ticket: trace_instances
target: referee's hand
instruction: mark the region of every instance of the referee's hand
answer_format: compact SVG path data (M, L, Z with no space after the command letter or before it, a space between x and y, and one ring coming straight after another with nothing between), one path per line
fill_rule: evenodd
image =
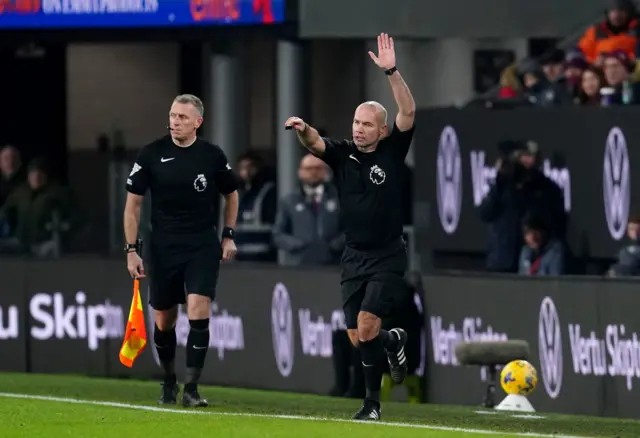
M222 261L229 261L233 259L237 253L237 249L235 244L232 239L225 238L222 242Z
M127 255L127 264L128 270L133 279L145 278L145 274L144 269L143 262L140 256L135 252L129 252Z

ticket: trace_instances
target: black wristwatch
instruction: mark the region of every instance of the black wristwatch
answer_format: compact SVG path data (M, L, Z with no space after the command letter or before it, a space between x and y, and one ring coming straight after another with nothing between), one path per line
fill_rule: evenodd
M384 71L385 75L387 75L389 76L393 74L397 71L397 68L395 66L389 69Z
M233 228L229 227L224 227L222 231L222 238L225 239L225 238L228 239L234 240L235 236L235 231Z
M141 249L142 244L142 240L138 238L134 244L126 243L125 247L125 251L126 253L137 252Z

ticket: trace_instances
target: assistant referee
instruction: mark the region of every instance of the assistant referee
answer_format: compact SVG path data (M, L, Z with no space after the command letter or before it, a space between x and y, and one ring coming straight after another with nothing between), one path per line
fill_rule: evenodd
M388 132L386 108L376 102L365 102L356 109L352 127L352 140L339 141L321 137L316 130L297 117L288 118L284 126L296 130L301 143L315 155L321 158L333 169L341 206L341 220L345 228L346 246L341 259L343 307L350 341L361 350L365 378L366 394L363 406L352 418L360 420L380 420L379 395L383 370L380 359L385 350L394 382L401 383L407 375L407 362L404 349L407 339L407 333L398 327L389 331L381 330L381 318L391 316L410 293L403 279L408 264L402 224L403 176L404 162L412 140L414 129L415 103L410 91L396 68L393 40L386 33L378 36L378 56L369 51L370 56L388 77L398 110L392 130Z
M237 181L222 149L197 137L197 129L202 125L204 109L201 100L196 95L179 95L173 101L169 114L169 134L145 146L140 152L127 179L126 186L128 192L124 215L124 227L128 269L133 278L145 277L143 262L138 252L139 244L138 236L141 207L145 193L149 191L151 195L151 230L149 250L150 284L150 303L154 310L155 326L153 338L164 373L159 404L176 404L179 392L175 370L176 337L175 328L178 312L178 305L186 303L190 327L186 348L186 375L181 404L188 407L204 407L209 403L199 395L197 386L209 346L209 324L211 303L215 298L220 260L230 260L236 255L236 247L233 240L238 208ZM216 229L217 220L215 204L217 191L225 198L222 243L218 237Z

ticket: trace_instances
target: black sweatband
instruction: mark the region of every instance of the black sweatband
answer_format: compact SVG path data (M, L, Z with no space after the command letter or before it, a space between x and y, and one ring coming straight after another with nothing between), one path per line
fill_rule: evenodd
M233 240L235 237L235 231L233 228L229 227L224 227L222 231L222 238L224 239L226 239L224 238Z
M395 66L389 69L384 71L385 75L387 75L389 76L393 74L397 71L397 68Z

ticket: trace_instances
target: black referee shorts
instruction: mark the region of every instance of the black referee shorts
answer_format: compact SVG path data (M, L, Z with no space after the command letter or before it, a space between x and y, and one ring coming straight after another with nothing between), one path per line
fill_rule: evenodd
M186 294L195 294L208 297L213 301L216 295L216 288L221 257L221 249L219 243L182 246L155 245L149 250L150 304L156 310L168 310L179 304L186 303Z
M399 244L393 244L387 248L368 251L362 251L349 247L345 248L342 258L342 289L343 307L347 329L356 329L358 313L362 311L371 313L382 319L388 318L405 305L410 292L404 277L407 266L407 255L404 243L400 240Z

